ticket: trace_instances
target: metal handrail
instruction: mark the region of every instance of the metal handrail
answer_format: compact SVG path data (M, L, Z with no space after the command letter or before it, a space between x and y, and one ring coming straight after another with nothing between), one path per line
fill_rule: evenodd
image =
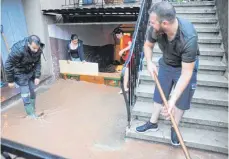
M130 49L130 53L125 63L121 73L121 77L120 84L121 82L121 87L123 94L126 106L127 114L128 127L130 127L131 115L131 105L133 105L135 100L135 90L137 86L137 77L138 77L137 73L139 70L140 57L139 55L142 51L144 39L141 35L145 36L144 35L148 21L148 8L151 4L151 1L145 0L143 0L141 4L141 5L138 17L137 22L135 26L135 30L133 36L132 44ZM128 97L127 94L125 92L124 87L124 83L123 83L125 71L127 67L128 65L129 67L129 84ZM142 46L140 46L136 43L139 43L139 40L142 40ZM134 59L133 57L134 54Z
M17 155L15 156L20 157L32 159L32 158L37 159L51 158L54 159L65 159L65 157L53 154L36 148L21 144L17 142L9 140L10 139L1 138L1 151L3 156L9 156L7 153Z

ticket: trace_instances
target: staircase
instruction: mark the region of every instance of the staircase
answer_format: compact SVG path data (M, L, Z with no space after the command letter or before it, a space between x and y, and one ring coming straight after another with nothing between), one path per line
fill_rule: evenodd
M200 57L200 61L198 77L198 86L192 101L192 105L190 110L186 111L179 127L185 142L188 147L228 154L228 81L224 74L226 70L226 64L222 62L223 60L224 51L216 12L215 1L203 1L201 2L173 3L176 9L178 17L182 17L187 19L193 23L198 33L199 39ZM152 100L155 84L149 75L146 69L146 61L143 60L143 70L140 74L140 83L136 91L137 100L132 110L132 114L131 127L126 129L126 136L132 138L164 143L170 143L170 121L166 121L161 115L159 122L159 130L156 132L138 133L134 130L138 126L145 123L145 121L149 120L153 109L152 110L153 100ZM157 45L154 47L153 62L157 64L158 59L162 56L162 53Z

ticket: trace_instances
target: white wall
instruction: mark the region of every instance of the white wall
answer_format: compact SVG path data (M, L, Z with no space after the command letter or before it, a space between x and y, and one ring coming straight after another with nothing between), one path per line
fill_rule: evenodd
M46 9L60 9L63 7L61 6L65 4L65 0L40 0L41 8L41 10Z
M43 10L50 9L61 9L65 7L62 5L65 5L65 0L44 0L40 0L41 5L41 9ZM102 4L102 0L96 0L97 5L98 4ZM68 4L69 2L70 1L71 4L73 4L73 0L68 0L66 0Z
M88 25L76 25L78 24L72 25L57 25L53 24L48 26L49 34L50 37L66 40L69 40L72 33L73 34L74 33L78 35L79 37L79 39L83 40L83 41L85 45L98 46L102 46L108 44L114 44L114 42L112 34L113 30L119 25L115 24L110 24Z

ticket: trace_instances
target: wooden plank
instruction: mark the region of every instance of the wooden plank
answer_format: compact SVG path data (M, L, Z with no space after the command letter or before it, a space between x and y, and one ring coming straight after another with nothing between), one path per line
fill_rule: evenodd
M100 84L104 84L104 77L99 76L95 76L81 75L80 77L80 81L84 81L92 83Z
M69 74L86 75L91 75L98 76L98 63L90 63L88 62L84 63L80 62L70 61L69 65L66 60L59 60L60 72L60 73L65 74Z
M120 79L121 73L119 72L115 73L117 72L113 73L101 73L100 71L99 76L101 76L105 78L109 78Z

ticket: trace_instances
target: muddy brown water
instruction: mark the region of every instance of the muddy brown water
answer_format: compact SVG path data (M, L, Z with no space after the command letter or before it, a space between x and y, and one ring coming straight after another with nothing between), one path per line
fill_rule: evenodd
M119 95L118 93L120 89L103 85L94 84L83 82L79 82L71 80L59 80L47 90L39 94L37 98L37 113L43 112L46 114L41 120L32 120L24 117L25 115L22 102L20 102L6 111L2 112L1 119L1 132L2 137L8 139L33 147L58 155L71 159L143 159L184 159L183 151L179 148L173 148L173 146L156 143L151 143L138 140L134 140L125 138L126 116L126 111L123 96ZM226 155L212 153L195 150L189 150L194 159L227 159Z

